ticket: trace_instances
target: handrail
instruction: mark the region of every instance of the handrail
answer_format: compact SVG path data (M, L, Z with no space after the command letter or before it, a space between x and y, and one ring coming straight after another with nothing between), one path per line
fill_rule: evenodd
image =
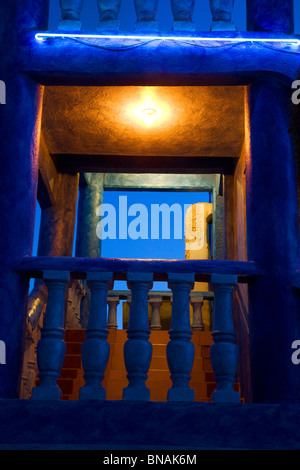
M86 279L87 273L98 272L114 272L114 280L126 280L126 274L130 272L138 272L153 273L153 281L167 281L167 273L195 273L195 281L204 282L210 282L211 274L229 274L238 276L238 282L243 283L249 283L252 279L266 275L261 267L253 262L222 260L195 260L135 259L97 258L61 257L29 257L25 256L10 268L14 271L32 278L43 278L43 271L69 271L71 279Z

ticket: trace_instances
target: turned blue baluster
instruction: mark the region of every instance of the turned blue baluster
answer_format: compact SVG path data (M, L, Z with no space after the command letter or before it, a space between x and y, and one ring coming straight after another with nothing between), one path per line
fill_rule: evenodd
M91 294L90 310L86 332L86 339L83 344L81 353L84 372L85 385L80 390L79 399L95 399L104 400L106 397L106 390L102 385L110 351L110 346L107 340L108 333L107 324L107 296L108 290L112 288L112 284L113 274L108 272L100 273L87 273L87 279Z
M37 361L38 365L40 382L39 386L32 389L32 399L55 400L61 398L61 391L57 383L63 363L66 349L66 345L63 339L65 331L64 328L64 318L65 296L69 278L69 272L45 271L43 277L45 283L48 289L48 298L43 325L41 332L41 338L38 343L37 348Z
M195 25L193 21L193 14L194 10L195 0L171 0L171 6L174 19L173 26L173 30L186 31L195 31Z
M211 285L214 291L214 328L212 332L214 343L211 347L210 355L212 366L215 376L217 387L212 396L213 402L218 403L240 403L240 394L233 389L236 378L238 363L238 347L235 341L236 337L234 329L232 305L232 298L235 287L237 283L237 276L233 275L221 275L213 274L211 277Z
M58 30L73 31L81 30L81 23L80 18L84 0L60 0L61 15L62 19L58 22Z
M212 15L213 23L212 21L211 31L226 31L233 30L231 31L237 30L232 22L232 13L234 4L234 0L210 0L210 7Z
M120 25L119 20L119 16L121 4L121 0L98 0L99 20L98 31L109 31L113 32L118 30Z
M150 398L150 390L146 387L145 383L147 379L152 356L152 346L149 340L150 333L148 315L148 293L152 286L153 275L149 273L128 273L127 278L128 286L131 290L131 300L127 333L128 339L125 343L124 348L124 359L127 372L127 377L129 382L128 386L123 389L123 400L139 400L148 401Z
M193 365L195 352L193 343L191 343L191 339L192 333L190 323L190 312L189 308L190 302L190 292L194 284L194 274L177 274L176 273L168 275L169 286L172 290L173 296L172 307L171 328L169 332L170 340L167 346L167 358L173 384L168 391L168 401L194 401L194 390L189 387L190 375Z
M136 25L136 30L142 31L143 30L147 31L148 30L154 30L158 29L158 25L155 20L158 6L158 0L134 0L135 9L136 13L137 20Z

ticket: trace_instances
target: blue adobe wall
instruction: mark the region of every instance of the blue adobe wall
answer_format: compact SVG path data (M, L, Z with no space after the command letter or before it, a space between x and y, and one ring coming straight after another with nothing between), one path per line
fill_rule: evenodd
M299 427L300 409L298 405L215 405L204 403L149 403L109 401L105 402L93 401L73 401L65 402L18 400L5 400L0 403L0 449L18 449L51 450L55 449L128 450L177 450L181 449L202 450L220 450L224 449L239 450L300 450L300 434Z
M0 265L1 269L0 284L0 291L2 299L0 321L0 338L6 342L7 366L1 366L0 373L0 397L18 397L22 350L24 319L28 279L10 271L11 262L23 256L31 254L33 236L38 170L38 156L39 126L41 114L42 91L40 86L32 79L18 73L16 62L17 37L16 32L21 28L43 28L48 22L48 8L47 1L16 1L12 3L1 3L0 7L1 29L1 48L2 52L0 68L1 79L6 83L6 105L0 108L1 175L0 212L1 223L0 242Z
M250 31L266 31L283 32L287 34L292 34L294 31L294 4L293 0L247 0L247 29Z

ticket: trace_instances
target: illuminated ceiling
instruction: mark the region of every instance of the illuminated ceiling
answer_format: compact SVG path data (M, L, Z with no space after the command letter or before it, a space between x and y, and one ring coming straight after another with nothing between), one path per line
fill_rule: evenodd
M240 155L244 140L244 87L148 87L132 86L80 87L76 86L68 87L45 87L43 119L42 127L45 140L50 154L122 155L175 156L236 157ZM145 125L145 115L147 109L155 110L152 125Z

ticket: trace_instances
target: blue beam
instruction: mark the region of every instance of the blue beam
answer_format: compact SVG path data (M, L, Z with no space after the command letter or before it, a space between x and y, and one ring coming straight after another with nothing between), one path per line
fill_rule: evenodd
M19 70L28 73L43 84L74 84L117 85L158 84L178 85L182 84L215 85L223 85L227 84L240 85L247 84L268 73L280 74L290 86L290 80L296 79L300 64L300 48L296 45L299 41L297 37L270 33L229 33L224 36L227 42L230 37L239 41L230 43L214 39L216 34L209 33L178 39L178 35L168 39L163 39L159 36L155 39L121 39L57 38L40 41L36 39L36 32L31 31L20 35L20 47L18 57ZM283 42L269 42L275 39L282 39ZM298 42L293 45L288 42L293 39ZM201 36L207 39L201 41ZM221 33L218 38L222 39Z

